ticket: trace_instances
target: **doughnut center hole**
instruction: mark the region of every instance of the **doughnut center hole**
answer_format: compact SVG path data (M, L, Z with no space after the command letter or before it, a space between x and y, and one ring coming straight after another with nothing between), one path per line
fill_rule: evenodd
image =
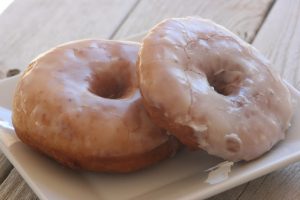
M111 71L101 72L92 76L92 78L90 82L90 86L89 90L94 94L100 97L108 99L120 99L124 97L128 92L130 89L131 81L130 83L131 79L130 73L126 72L126 70L121 71L109 70Z
M208 80L209 84L213 87L216 92L222 95L227 96L233 95L237 93L240 87L243 78L243 74L241 71L233 70L229 70L221 69L212 73L208 76Z

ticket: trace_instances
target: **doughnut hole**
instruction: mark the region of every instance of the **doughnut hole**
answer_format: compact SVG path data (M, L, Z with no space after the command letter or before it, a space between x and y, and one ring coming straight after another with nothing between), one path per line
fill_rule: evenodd
M124 98L132 91L133 85L133 80L132 73L127 68L126 70L124 66L122 67L118 67L111 69L99 72L100 73L94 73L91 78L89 82L89 91L94 94L100 97L108 99L120 99Z
M213 87L216 92L222 95L227 96L233 95L237 94L240 88L242 81L244 78L244 76L242 72L237 70L231 70L221 69L212 73L207 77L208 79L209 84Z

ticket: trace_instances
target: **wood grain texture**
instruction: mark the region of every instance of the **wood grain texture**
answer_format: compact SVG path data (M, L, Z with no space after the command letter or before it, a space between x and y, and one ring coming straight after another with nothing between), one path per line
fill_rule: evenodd
M15 68L24 69L32 59L41 53L61 43L84 38L108 38L116 29L122 23L124 18L136 2L138 0L129 0L125 1L119 0L91 0L87 1L83 0L79 0L75 1L69 0L58 1L46 0L39 1L35 0L15 0L13 4L0 16L0 72L0 76L3 76L9 68Z
M16 169L13 169L9 175L6 179L0 186L0 199L3 200L9 200L13 199L18 200L33 200L38 199L31 189L30 188L22 178L19 174Z
M300 185L299 181L300 179L300 163L295 163L286 168L282 169L251 182L249 184L247 188L240 197L239 200L265 199L268 200L300 200L300 189L299 191Z
M9 173L13 168L13 167L6 157L0 152L0 183L1 183L5 180Z
M211 200L254 200L252 199L261 200L300 200L300 189L299 191L300 185L299 181L300 179L300 163L295 163L286 168L277 171L262 177L238 187L215 196L208 199Z
M147 30L160 21L166 18L173 17L198 16L211 19L223 25L247 41L251 41L256 33L262 22L268 9L273 1L271 0L232 0L224 2L223 0L184 0L186 1L178 0L154 0L150 3L146 0L141 0L140 2L128 18L122 25L117 32L114 38L123 38L129 35Z
M300 88L300 0L278 0L275 5L270 15L269 15L254 41L254 45L274 63L273 68L277 70L283 77L291 83L299 90Z

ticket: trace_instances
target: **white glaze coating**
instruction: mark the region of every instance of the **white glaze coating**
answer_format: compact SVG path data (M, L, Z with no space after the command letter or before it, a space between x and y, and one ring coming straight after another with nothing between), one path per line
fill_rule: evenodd
M177 18L165 20L152 29L144 39L140 54L140 63L139 67L140 87L146 104L164 113L161 118L192 129L199 147L204 149L210 154L216 155L229 160L251 160L263 154L284 137L292 116L292 110L290 93L279 76L271 71L269 62L253 47L246 43L226 29L210 21L197 18ZM185 135L173 130L174 134L183 142Z

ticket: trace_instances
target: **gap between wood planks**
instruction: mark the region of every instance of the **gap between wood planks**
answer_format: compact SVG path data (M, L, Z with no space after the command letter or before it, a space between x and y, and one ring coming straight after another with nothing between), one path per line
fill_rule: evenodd
M277 0L273 0L267 9L267 10L264 14L262 18L262 20L260 24L258 26L257 30L255 32L254 37L248 42L251 44L252 44L256 37L259 31L263 25L266 20L266 19L273 7L276 1Z
M160 0L152 1L150 5L149 1L141 0L140 2L125 21L114 36L114 38L125 38L134 33L135 34L148 30L163 19L171 17L199 16L212 19L218 23L224 25L242 38L247 41L251 41L257 31L258 26L265 13L272 2L272 0L268 0L260 1L262 0L254 1L245 0L243 1L233 0L220 4L220 1L216 0L212 1L198 0L188 0L184 1L176 0L166 0L164 1Z
M117 27L109 37L109 39L113 39L119 30L122 26L123 24L128 18L131 14L136 8L140 2L142 0L136 0L136 1L132 7L121 21Z
M5 156L5 155L1 153L0 158L0 184L1 186L1 184L7 177L13 168L13 166L8 160Z
M0 199L2 200L7 199L13 199L17 200L21 199L22 200L38 200L38 198L35 194L19 174L17 170L15 168L13 169L12 169L10 173L5 180L0 186ZM15 184L8 184L12 182Z

